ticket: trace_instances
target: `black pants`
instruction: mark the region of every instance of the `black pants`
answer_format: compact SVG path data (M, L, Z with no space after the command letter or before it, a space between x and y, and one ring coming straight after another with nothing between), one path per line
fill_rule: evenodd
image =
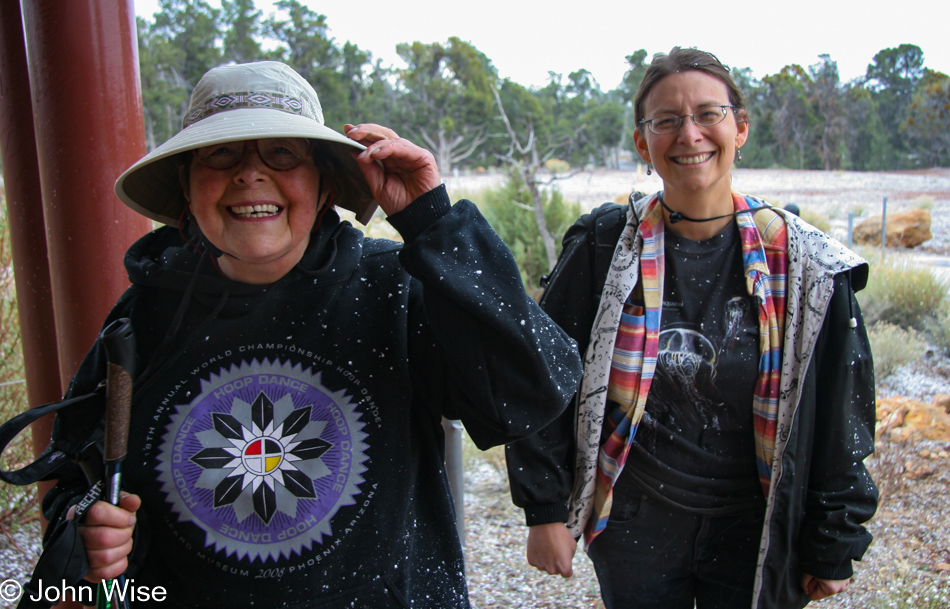
M671 507L628 487L625 493L618 483L609 522L604 531L592 542L589 551L601 588L606 609L747 609L751 607L755 573L765 509L729 516L704 516Z

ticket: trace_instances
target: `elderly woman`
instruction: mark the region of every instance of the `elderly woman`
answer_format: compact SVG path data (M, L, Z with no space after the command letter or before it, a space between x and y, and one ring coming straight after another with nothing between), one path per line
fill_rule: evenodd
M844 590L872 537L862 525L876 510L877 492L862 462L874 449L875 403L872 359L854 292L866 285L866 262L796 216L732 190L731 169L750 133L742 94L725 68L711 53L678 48L653 60L636 95L634 144L641 158L662 178L663 190L651 196L632 196L629 206L607 205L582 218L566 233L563 252L540 304L585 350L585 372L573 410L536 436L512 444L507 452L513 499L527 514L529 563L550 573L569 576L577 539L583 532L607 608L703 609L730 608L792 609Z
M513 257L470 201L451 206L431 154L378 125L347 125L345 136L324 126L317 93L286 64L263 62L214 68L196 86L181 132L140 160L117 180L116 193L127 205L166 226L144 237L127 252L126 263L132 284L107 319L130 318L137 344L130 438L120 507L99 501L87 512L81 532L93 582L123 574L161 607L469 607L463 562L443 460L442 416L462 420L476 444L484 448L522 437L544 426L565 408L582 372L575 345L525 293ZM76 470L64 472L44 503L50 520L68 517L87 486ZM367 238L336 214L334 205L350 210L365 224L378 203L406 244ZM70 385L69 396L95 393L106 374L103 347L95 345ZM91 432L102 412L90 407L61 411L53 444Z

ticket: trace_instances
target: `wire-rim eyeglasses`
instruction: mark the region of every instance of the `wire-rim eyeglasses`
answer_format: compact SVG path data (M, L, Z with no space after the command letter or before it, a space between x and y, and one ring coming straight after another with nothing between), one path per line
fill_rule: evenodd
M727 109L734 108L733 104L722 105L706 106L694 113L681 115L667 114L662 114L650 119L643 119L639 121L638 125L646 125L654 134L661 135L671 134L679 130L688 116L697 126L706 127L714 126L722 122L728 113Z

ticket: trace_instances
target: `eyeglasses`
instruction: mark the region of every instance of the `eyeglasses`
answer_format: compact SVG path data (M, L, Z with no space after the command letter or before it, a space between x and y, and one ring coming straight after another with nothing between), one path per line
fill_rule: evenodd
M704 127L710 127L721 123L727 114L727 109L735 107L731 105L706 106L695 113L682 115L665 114L657 116L651 119L643 119L639 121L640 125L646 124L652 132L658 135L670 134L679 130L688 116L695 124Z
M303 163L312 149L312 141L301 138L267 138L269 139L248 140L215 144L193 150L194 155L203 165L216 170L225 170L237 166L244 158L248 148L254 148L262 162L271 169L278 171L288 171L294 169Z

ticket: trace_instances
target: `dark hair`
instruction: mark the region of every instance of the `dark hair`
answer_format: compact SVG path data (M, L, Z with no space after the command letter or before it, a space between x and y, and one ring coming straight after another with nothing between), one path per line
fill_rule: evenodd
M312 140L312 148L311 153L316 167L320 174L321 184L320 189L338 194L346 188L346 175L344 166L331 151L330 144L321 140Z
M635 96L635 122L641 131L644 127L639 123L644 117L644 105L646 97L660 80L671 74L694 70L706 73L722 81L727 87L730 105L734 106L734 112L738 120L747 120L744 96L732 78L728 67L724 66L714 54L692 48L674 47L669 54L656 53L647 70Z

